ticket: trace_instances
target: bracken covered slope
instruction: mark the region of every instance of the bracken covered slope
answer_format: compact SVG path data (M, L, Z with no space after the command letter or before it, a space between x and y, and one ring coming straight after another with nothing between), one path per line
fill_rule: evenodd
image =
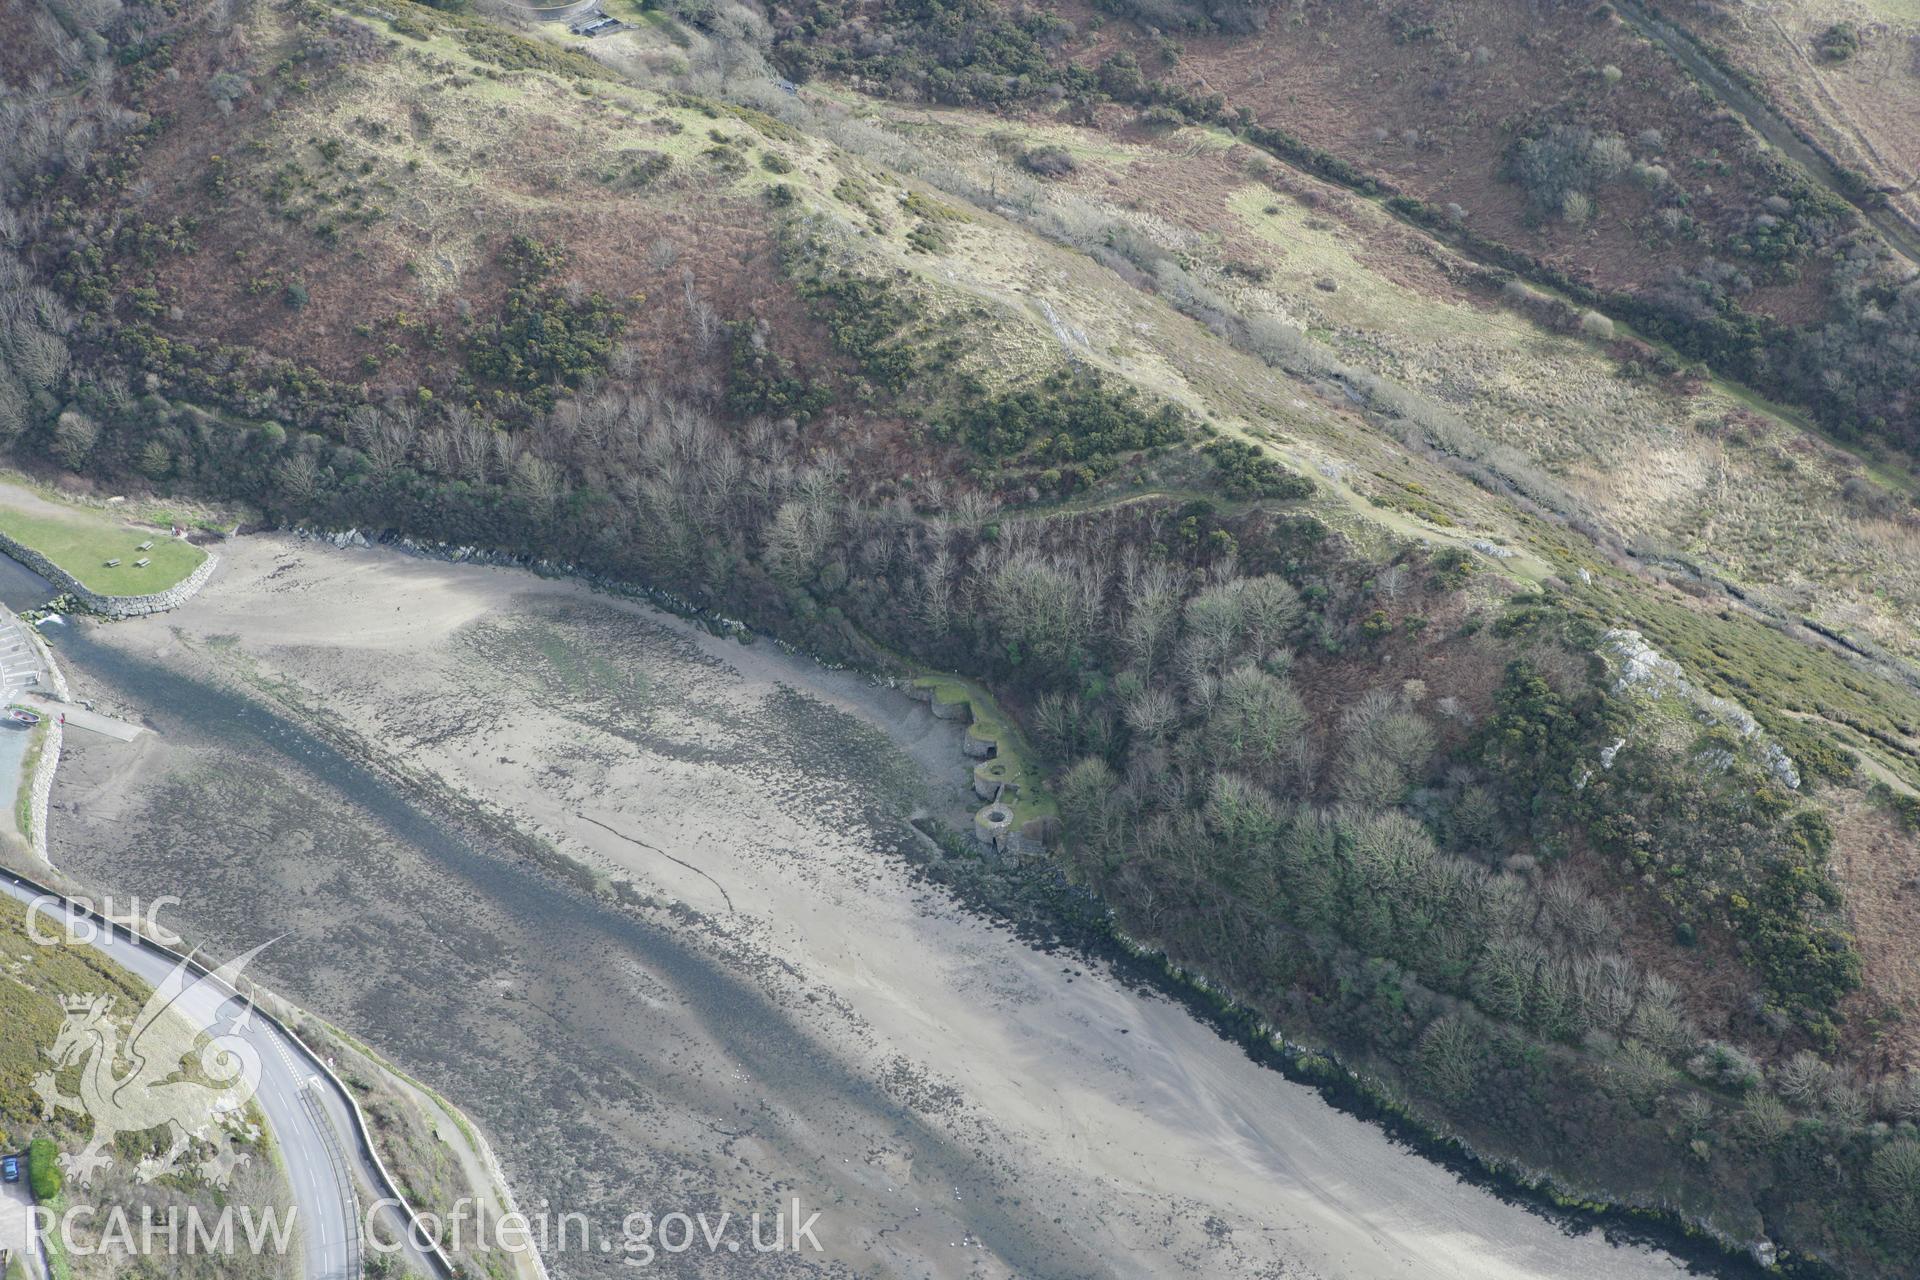
M1385 1086L1423 1121L1589 1197L1638 1205L1856 1275L1898 1275L1920 1238L1920 953L1904 927L1920 884L1920 652L1907 373L1918 300L1872 215L1769 149L1615 13L1494 3L1154 11L912 4L619 8L631 29L595 42L412 4L4 4L7 150L0 262L0 425L20 461L70 486L150 487L250 503L263 520L361 527L520 553L674 591L829 654L980 677L1021 724L1052 794L1030 807L1061 871L1104 895L1126 928Z

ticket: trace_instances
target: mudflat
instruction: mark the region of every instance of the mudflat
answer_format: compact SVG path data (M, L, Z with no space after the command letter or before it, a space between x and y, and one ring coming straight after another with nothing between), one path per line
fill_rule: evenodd
M527 574L263 536L229 543L221 572L188 607L160 618L79 629L61 654L78 693L157 730L128 745L72 734L54 792L53 859L105 892L181 895L173 927L222 954L286 932L256 965L266 982L381 1048L480 1121L529 1211L585 1212L598 1226L588 1247L550 1248L547 1263L560 1276L624 1272L621 1223L631 1213L771 1214L800 1200L826 1253L756 1254L740 1225L718 1251L653 1252L650 1268L673 1273L933 1275L1632 1277L1675 1274L1672 1259L1563 1230L1451 1176L1249 1059L1174 1003L1127 987L1098 966L1034 950L912 875L910 813L965 817L968 773L956 729L897 692L759 644L748 648L647 608Z

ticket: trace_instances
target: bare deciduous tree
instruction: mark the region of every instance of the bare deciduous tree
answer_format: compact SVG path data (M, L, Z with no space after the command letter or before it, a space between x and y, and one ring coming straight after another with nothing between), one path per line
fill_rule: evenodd
M61 413L57 419L52 446L55 455L67 468L77 470L83 465L95 446L99 435L99 426L91 417L77 410L68 410Z
M1141 689L1127 701L1123 717L1128 726L1148 744L1160 743L1179 721L1179 709L1176 700L1162 688L1148 686Z
M310 454L296 451L275 464L272 475L275 486L281 495L292 503L301 504L311 500L317 488L320 472L318 465Z
M1133 568L1125 577L1124 590L1127 606L1122 642L1132 662L1148 678L1171 645L1177 628L1180 610L1180 580L1174 570L1163 562L1155 561L1142 568Z

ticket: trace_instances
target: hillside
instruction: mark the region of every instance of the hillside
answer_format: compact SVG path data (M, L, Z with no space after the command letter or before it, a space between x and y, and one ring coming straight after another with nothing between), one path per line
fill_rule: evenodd
M1871 192L1836 193L1768 145L1620 12L1507 4L999 9L988 3L609 8L633 27L597 41L414 4L0 2L9 150L0 169L0 428L20 462L70 487L177 492L251 503L262 521L387 531L551 560L672 591L822 653L872 666L950 669L986 682L1034 743L1058 804L1057 865L1113 905L1122 924L1495 1159L1550 1173L1570 1195L1659 1209L1725 1239L1866 1276L1901 1275L1920 1233L1920 952L1908 927L1920 881L1920 553L1912 462L1920 292Z
M1062 98L1077 111L1099 98L1142 106L1144 118L1233 124L1249 144L1387 203L1400 216L1500 267L1559 288L1670 343L1684 356L1806 405L1830 428L1869 442L1914 443L1915 269L1920 233L1908 217L1890 215L1874 179L1839 163L1812 174L1781 149L1799 140L1740 110L1693 76L1663 41L1663 20L1633 0L1589 8L1518 3L1191 4L1178 0L1119 0L1023 15L980 0L914 5L793 4L775 11L775 56L795 76L823 68L893 97L1027 109ZM1863 218L1894 237L1892 245L1863 230Z
M62 1045L63 1061L52 1058L69 1015L62 1002L72 999L105 998L112 1023L122 1031L132 1028L152 990L88 945L57 943L60 927L51 913L30 921L27 910L10 898L0 902L0 1007L8 1034L0 1044L0 1146L13 1155L46 1138L70 1151L84 1145L89 1125L68 1110L43 1108L40 1076L52 1069L61 1095L72 1097L90 1060L84 1037L78 1054ZM39 1199L54 1216L55 1273L65 1280L115 1280L149 1273L114 1236L114 1217L137 1223L146 1214L186 1213L188 1207L210 1220L229 1205L286 1214L291 1197L280 1161L260 1126L260 1113L251 1105L232 1122L230 1154L240 1159L228 1183L214 1184L204 1174L221 1149L201 1134L174 1170L156 1173L135 1166L166 1155L170 1143L165 1128L121 1137L116 1154L83 1190L53 1168L52 1196ZM195 1260L192 1273L213 1280L249 1280L274 1274L280 1261L268 1255L234 1254ZM91 1211L64 1216L79 1204ZM64 1227L66 1248L59 1248L59 1233ZM181 1043L193 1040L188 1028Z
M1908 221L1920 220L1920 191L1913 180L1920 153L1920 106L1910 88L1916 37L1920 39L1920 10L1902 0L1802 4L1787 10L1749 10L1715 4L1694 5L1672 15L1735 72L1749 78L1811 140L1842 163L1862 173Z

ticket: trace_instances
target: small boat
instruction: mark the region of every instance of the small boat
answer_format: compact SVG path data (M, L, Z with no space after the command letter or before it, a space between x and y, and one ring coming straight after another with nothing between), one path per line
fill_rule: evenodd
M39 723L41 719L40 714L18 707L9 710L9 718L13 721L30 727Z

